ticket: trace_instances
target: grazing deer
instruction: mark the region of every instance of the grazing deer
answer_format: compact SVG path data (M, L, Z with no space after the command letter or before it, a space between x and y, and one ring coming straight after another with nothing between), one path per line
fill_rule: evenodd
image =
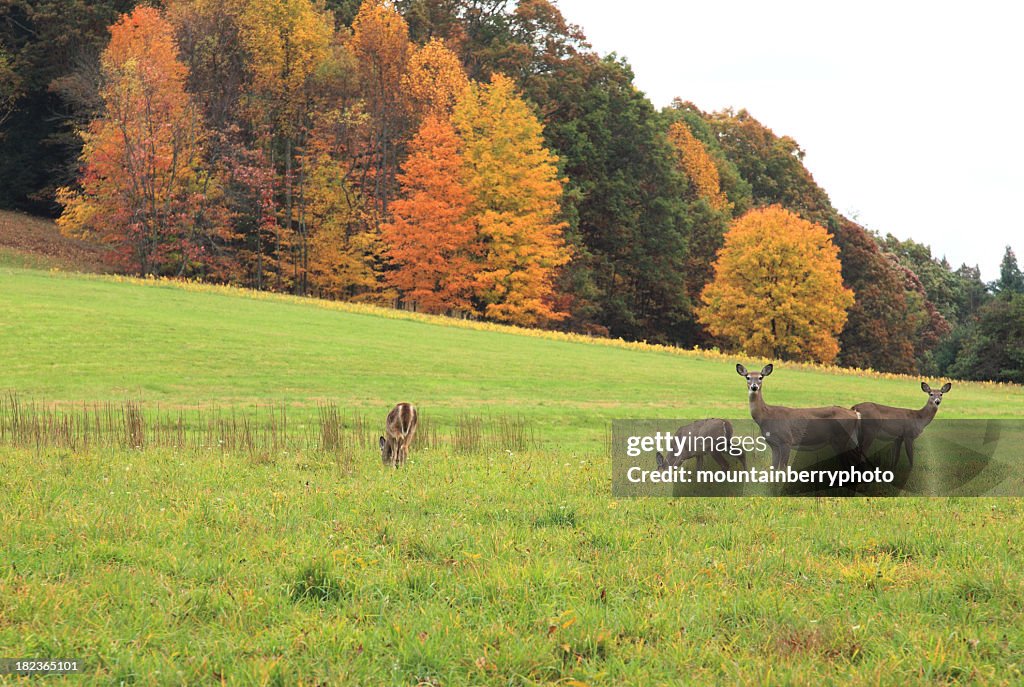
M928 399L923 408L916 410L892 407L869 402L860 403L852 407L862 416L860 442L862 450L866 453L875 439L893 440L893 467L899 463L901 445L905 446L910 467L913 467L913 444L915 439L919 437L934 418L941 403L943 395L951 390L951 383L947 383L936 392L925 382L921 382L921 389L928 394Z
M715 418L700 420L679 428L675 434L676 444L679 448L666 459L659 451L656 455L658 469L662 471L681 465L683 461L696 456L696 470L703 470L704 456L710 454L724 470L729 468L727 459L733 436L733 427L729 421ZM742 452L738 457L740 463L746 470L746 456ZM723 443L726 448L721 450Z
M408 448L415 434L418 421L418 414L416 409L412 404L403 402L398 404L387 414L385 429L385 435L380 437L379 442L383 463L398 468L405 462L408 454Z
M736 364L736 371L747 380L749 403L751 415L772 451L772 465L777 469L787 469L791 450L816 450L829 445L838 455L858 448L858 435L860 415L856 411L836 406L812 408L795 408L767 405L762 398L763 379L773 372L773 364L768 364L759 372L748 372L742 364Z

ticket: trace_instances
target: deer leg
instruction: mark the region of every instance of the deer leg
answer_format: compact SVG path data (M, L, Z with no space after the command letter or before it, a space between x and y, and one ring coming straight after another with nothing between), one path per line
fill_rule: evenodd
M871 447L874 441L874 433L870 425L865 425L862 420L861 431L859 437L859 447L866 460L869 458Z
M911 438L907 438L905 441L906 450L908 458L909 466L911 469L913 466L913 444L914 440Z
M779 464L778 469L785 470L788 466L790 450L789 446L781 446L780 449Z
M898 466L899 461L900 457L900 452L903 441L903 437L898 437L894 440L893 449L893 456L892 454L893 466L894 468Z
M729 464L723 453L719 451L713 451L712 455L724 471L729 469Z
M699 471L703 471L704 458L703 454L697 454L696 459L696 469L699 473Z

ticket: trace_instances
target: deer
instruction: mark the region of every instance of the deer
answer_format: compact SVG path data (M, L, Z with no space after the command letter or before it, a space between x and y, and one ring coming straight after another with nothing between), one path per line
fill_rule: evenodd
M408 448L415 435L418 421L418 412L412 404L404 402L397 403L386 417L385 434L378 439L383 463L397 469L406 462L408 454Z
M774 364L768 364L759 372L750 372L741 364L736 364L738 375L745 377L747 384L750 413L772 451L772 466L777 469L787 469L791 451L810 451L829 446L838 454L858 450L858 439L860 415L857 411L837 406L809 408L795 408L769 405L764 402L762 395L764 379L772 373Z
M893 440L892 460L894 468L899 462L901 446L905 446L910 467L913 468L914 448L914 440L918 438L935 417L944 395L950 391L951 383L947 382L937 391L932 389L927 382L921 381L921 388L929 397L923 408L917 410L892 407L870 402L859 403L853 406L853 410L861 414L861 425L860 444L863 451L867 452L875 439Z
M656 453L657 466L661 472L680 465L684 461L696 456L696 470L703 470L704 458L709 453L723 469L728 469L729 464L726 458L732 443L733 429L730 421L714 418L700 420L680 428L675 432L677 450L667 458L660 452ZM737 457L740 463L746 470L746 457L744 452ZM724 451L719 447L724 443L726 447ZM682 443L687 436L686 444Z

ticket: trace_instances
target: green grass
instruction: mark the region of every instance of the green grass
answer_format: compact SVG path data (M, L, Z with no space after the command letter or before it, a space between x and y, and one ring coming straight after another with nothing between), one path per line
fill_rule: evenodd
M196 292L160 285L139 286L98 279L0 268L0 359L5 361L3 384L27 396L51 401L120 400L129 397L166 405L248 404L277 401L308 408L319 399L331 399L346 407L384 415L397 400L410 400L442 422L469 411L477 415L514 414L528 419L552 446L597 448L602 444L611 418L684 417L696 414L747 417L745 384L728 361L576 343L328 310L308 303L240 298L231 294ZM926 398L914 380L832 375L782 364L765 384L767 402L788 405L851 405L866 400L919 407ZM1019 387L997 387L957 383L942 408L942 417L1023 417L1024 404Z
M538 684L573 679L589 684L1020 684L1024 635L1024 594L1019 527L1024 508L1019 500L792 500L610 499L606 461L538 454L452 458L442 452L415 455L406 470L387 472L370 456L348 474L286 455L264 465L232 457L120 452L88 455L7 453L0 460L6 484L1 496L0 645L9 656L79 657L97 684L211 684L223 677L231 684Z
M412 400L439 422L455 424L461 414L525 417L541 439L538 451L455 454L445 449L414 452L405 470L387 472L370 450L344 465L317 452L286 452L260 459L218 451L112 450L78 452L0 448L0 656L81 658L88 674L68 681L101 684L522 684L1020 684L1024 679L1024 577L1019 529L1024 506L1018 499L613 499L605 440L613 417L746 416L744 384L727 361L566 342L334 311L292 301L263 300L0 267L0 385L27 397L65 403L136 398L165 407L284 402L292 415L313 417L318 399L381 416L396 399ZM813 405L864 401L919 405L925 399L914 380L838 375L780 365L765 387L769 402ZM939 414L951 417L1024 417L1020 388L955 383Z

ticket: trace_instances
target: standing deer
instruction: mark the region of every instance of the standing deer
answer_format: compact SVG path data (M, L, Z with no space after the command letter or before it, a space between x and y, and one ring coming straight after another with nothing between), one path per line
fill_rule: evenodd
M715 418L700 420L679 428L675 434L679 448L675 453L670 453L668 460L659 451L656 455L658 469L662 471L680 465L689 458L696 457L696 470L703 470L704 458L709 453L723 469L728 469L729 465L726 456L730 451L733 435L733 427L729 421ZM746 470L746 456L742 452L738 457L740 464ZM726 448L721 450L723 443ZM682 443L687 436L686 443Z
M829 445L838 455L858 448L858 434L860 415L856 411L836 406L812 408L795 408L767 405L762 398L763 379L773 372L773 364L768 364L759 372L749 372L742 364L736 364L737 373L747 380L749 404L751 415L772 451L772 465L777 469L787 469L791 450L816 450Z
M934 418L941 403L943 395L951 390L951 383L946 383L937 391L933 390L928 383L921 381L921 389L928 394L928 399L923 408L916 410L892 407L869 402L861 403L853 406L853 410L859 412L862 418L861 425L860 445L866 454L875 439L893 440L892 460L894 468L899 462L901 445L905 446L910 467L913 467L913 444L915 439L919 437Z
M379 442L383 463L398 468L406 461L409 445L414 437L417 428L418 416L417 410L412 404L403 402L398 404L387 414L385 429L385 435L380 437Z

